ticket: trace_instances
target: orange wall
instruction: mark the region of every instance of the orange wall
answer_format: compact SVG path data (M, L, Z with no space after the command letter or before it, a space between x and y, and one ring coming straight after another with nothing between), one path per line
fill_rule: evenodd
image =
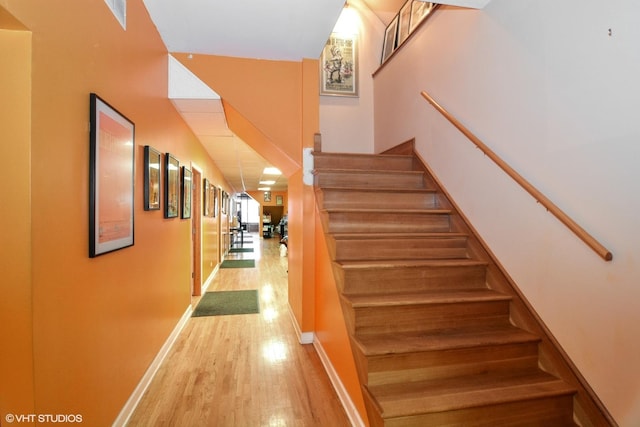
M0 198L4 207L0 224L0 305L0 338L2 342L0 353L0 416L10 413L33 413L34 408L33 385L33 359L31 305L32 294L31 285L31 259L30 160L31 142L30 138L31 50L31 33L26 31L10 31L1 28L17 28L16 22L7 22L9 17L3 17L3 9L0 7L0 56L2 63L0 70L0 158L4 159L0 174Z
M298 62L276 61L173 53L172 55L210 87L219 94L224 101L225 112L230 129L273 164L281 164L280 168L288 177L301 162L302 71L302 65Z
M11 215L20 214L11 225L11 238L20 242L9 254L2 252L2 260L16 266L3 272L0 300L19 311L11 318L14 345L8 364L21 379L3 375L2 385L11 389L12 399L21 401L7 411L35 406L31 413L82 414L85 425L109 425L115 418L190 302L190 220L164 219L161 211L142 211L142 146L151 145L160 151L173 153L184 166L195 162L214 183L225 185L220 173L167 98L167 53L141 1L128 1L127 31L123 31L103 1L83 2L64 0L53 3L28 0L18 2L0 1L7 10L33 32L33 52L29 55L27 42L21 40L17 53L5 56L3 43L3 73L7 57L15 67L24 56L32 59L32 95L27 90L8 114L9 122L16 122L13 127L0 126L0 140L18 169L2 182L16 182ZM136 124L135 246L94 258L88 259L89 92L96 92ZM31 153L25 146L25 112L31 100ZM24 79L11 80L11 84L25 84L29 79L29 68L22 68ZM32 165L31 186L28 179L28 154ZM33 353L30 348L29 329L32 320ZM15 282L6 287L9 274ZM32 235L29 259L29 227ZM25 198L31 192L30 206ZM32 282L29 286L29 261Z
M358 410L363 420L367 419L365 406L354 360L350 355L350 345L348 333L345 324L336 283L334 277L320 218L318 211L315 223L317 236L316 247L316 258L317 262L315 295L316 303L323 310L316 310L315 329L316 338L320 341L325 352L332 361L333 366Z

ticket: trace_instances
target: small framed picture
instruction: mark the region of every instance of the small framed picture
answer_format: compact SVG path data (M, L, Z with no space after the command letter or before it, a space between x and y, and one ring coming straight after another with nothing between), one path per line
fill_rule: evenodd
M271 202L271 191L265 191L264 194L264 202Z
M161 175L161 153L150 146L144 146L144 210L160 210Z
M218 212L220 211L219 204L220 206L220 196L218 193L218 188L213 186L211 186L211 190L210 199L214 201L212 202L211 203L211 209L212 213L211 214L214 218L218 216Z
M397 46L399 46L406 40L410 33L410 22L411 12L413 5L413 0L407 0L404 4L400 10L399 14L398 23L398 29Z
M205 217L209 216L210 206L211 201L210 200L210 184L207 178L203 178L203 200L202 204L203 208L203 213L202 213Z
M180 173L179 162L175 157L168 153L165 156L165 177L164 218L174 218L178 216L179 210L179 199Z
M182 167L181 182L181 203L182 201L181 218L186 219L191 218L191 210L192 202L191 204L192 194L192 171L184 166Z
M281 195L277 195L276 198L276 205L278 206L282 206L283 204L283 196Z
M220 196L220 212L225 215L227 214L227 205L225 202L227 199L227 192L223 190L219 190L221 191Z
M417 27L421 23L436 9L438 5L437 3L420 1L413 1L411 8L411 12L409 32L413 32Z
M398 28L399 17L397 14L394 19L390 22L386 29L383 44L383 49L382 54L381 63L384 63L391 55L396 48Z
M89 257L91 258L130 246L134 245L134 206L135 156L134 123L116 110L95 94L90 93L90 139L89 180Z

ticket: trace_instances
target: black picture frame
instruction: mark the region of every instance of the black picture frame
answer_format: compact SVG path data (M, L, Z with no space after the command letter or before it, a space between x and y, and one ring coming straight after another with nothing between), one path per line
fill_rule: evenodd
M90 93L90 140L89 183L89 257L92 258L134 245L135 143L135 127L134 123L94 93Z
M161 181L162 173L161 171L162 163L161 159L162 157L160 152L152 147L148 145L144 147L144 161L143 165L144 171L144 180L143 203L145 211L160 210L161 204Z
M179 161L174 156L167 152L165 156L164 173L165 177L164 192L164 218L173 218L178 217L179 213L180 198L180 194L179 190L180 186L180 168Z
M211 211L211 216L215 218L216 217L218 216L219 208L219 199L218 188L212 185L210 189L210 200L212 200Z
M439 4L431 2L418 1L414 0L411 5L411 14L409 28L409 33L411 33L429 16L436 10Z
M227 211L226 203L225 203L227 195L227 194L225 190L221 190L220 205L221 209L221 213L226 215Z
M411 12L414 6L414 0L407 0L401 8L399 12L398 22L397 39L396 45L399 46L407 39L410 33L410 24Z
M390 22L385 31L381 61L382 64L388 59L397 47L397 39L399 19L399 15L396 15L392 21Z
M192 200L192 171L185 166L182 166L181 181L181 219L187 219L191 218Z
M202 202L203 208L202 215L206 217L209 216L210 205L210 201L209 190L210 184L207 178L204 178L202 187L203 191L203 204Z

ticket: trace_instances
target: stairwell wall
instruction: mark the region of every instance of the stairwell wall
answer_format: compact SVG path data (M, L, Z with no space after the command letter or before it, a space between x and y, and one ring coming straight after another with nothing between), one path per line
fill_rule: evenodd
M379 42L383 37L385 29L383 24L361 0L349 1L349 7L356 11L359 48L359 97L320 96L320 131L322 135L322 151L329 152L373 153L373 118L374 106L372 73L378 68L382 48Z
M483 11L442 6L374 76L375 106L375 153L414 137L417 151L429 164L511 276L619 424L626 427L640 423L640 369L636 362L640 356L640 315L636 302L640 297L640 249L637 218L640 213L640 168L635 164L640 156L640 123L633 115L640 110L640 54L636 45L640 30L631 17L640 15L640 4L622 0L603 8L602 3L571 0L563 2L520 2L493 0ZM613 262L603 261L469 142L419 95L425 89L494 151L613 252Z

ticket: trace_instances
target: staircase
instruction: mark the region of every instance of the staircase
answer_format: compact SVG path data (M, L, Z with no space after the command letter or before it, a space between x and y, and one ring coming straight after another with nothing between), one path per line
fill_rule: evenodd
M316 152L314 156L316 196L352 348L371 426L575 426L574 415L581 425L609 425L580 380L572 371L520 296L458 212L425 166L413 154L359 155Z

